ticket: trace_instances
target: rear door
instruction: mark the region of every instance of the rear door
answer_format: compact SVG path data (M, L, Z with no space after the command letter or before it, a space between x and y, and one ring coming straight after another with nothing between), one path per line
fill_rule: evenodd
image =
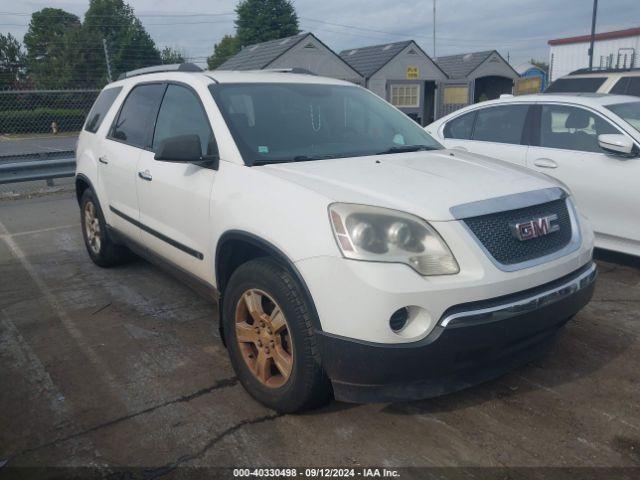
M137 224L139 217L138 197L136 192L137 164L140 154L148 143L154 119L165 85L155 83L135 86L126 97L104 141L101 155L98 159L98 177L101 189L106 198L106 204L102 206L109 221L110 226L135 240L139 240L139 230Z
M210 233L210 197L217 172L209 167L190 163L158 161L153 158L162 141L168 138L185 135L197 135L201 142L202 156L218 152L208 118L197 92L187 85L168 83L155 123L155 130L148 149L142 152L139 159L137 180L140 209L141 236L146 247L175 265L208 281L212 256Z
M543 104L537 107L537 134L527 156L527 165L531 168L561 180L573 191L578 208L591 220L595 230L601 237L608 236L613 240L620 239L640 241L640 223L633 218L633 213L638 209L638 191L640 187L640 159L629 159L619 156L608 154L599 147L597 137L601 134L625 134L610 121L594 111L576 105L554 104Z
M446 147L477 153L524 166L526 162L526 157L528 138L528 132L525 127L530 104L503 105L499 104L476 109L451 120L444 126L443 133Z

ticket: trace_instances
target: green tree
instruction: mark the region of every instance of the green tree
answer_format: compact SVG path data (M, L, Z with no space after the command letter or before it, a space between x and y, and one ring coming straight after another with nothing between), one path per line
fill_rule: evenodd
M14 87L20 79L24 66L24 56L19 41L9 33L6 35L0 33L0 89L4 89Z
M163 64L170 64L185 63L185 53L174 48L166 46L161 52L161 60Z
M146 31L139 19L135 17L132 7L120 0L91 0L88 10L85 15L84 26L88 32L94 33L96 37L106 39L110 53L111 65L114 77L123 72L138 68L161 64L162 60L159 52L150 36Z
M242 0L235 9L237 16L235 21L237 38L240 46L244 46L294 35L300 32L297 14L291 0Z
M240 45L235 36L225 35L220 42L214 45L214 53L210 56L207 59L208 68L212 70L215 69L238 52L240 49Z
M81 25L77 16L63 10L55 8L45 8L32 14L28 30L24 38L24 42L26 49L26 59L27 73L36 86L50 88L59 88L64 86L69 79L61 74L60 69L69 70L68 64L75 61L67 48L69 42L65 37L71 32L80 29Z

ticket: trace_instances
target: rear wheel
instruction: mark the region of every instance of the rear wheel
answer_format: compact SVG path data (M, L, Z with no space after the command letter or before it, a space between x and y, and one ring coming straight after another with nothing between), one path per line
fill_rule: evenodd
M262 258L245 263L234 272L225 291L223 306L223 317L225 337L232 363L240 381L249 393L260 402L280 412L293 412L321 405L330 399L330 384L320 365L311 319L312 314L307 301L298 283L286 269L270 259Z
M95 195L91 189L86 189L82 196L80 204L81 208L81 221L83 237L85 245L90 257L94 263L102 267L109 267L121 264L130 259L130 253L126 247L115 244L110 237L106 227L106 223L102 211Z

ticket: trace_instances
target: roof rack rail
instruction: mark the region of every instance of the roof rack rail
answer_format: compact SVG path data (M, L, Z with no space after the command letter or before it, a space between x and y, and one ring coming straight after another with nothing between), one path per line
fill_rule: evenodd
M586 67L572 71L567 75L575 75L589 73L608 73L627 72L631 72L640 70L640 67L628 67L624 68L620 67L621 68L611 67L594 67L590 68Z
M151 73L170 72L202 72L203 69L192 63L183 63L179 64L172 64L160 65L142 68L122 73L118 78L118 80Z
M292 67L294 68L281 68L267 69L263 69L263 71L273 72L280 73L285 73L304 74L316 76L316 74L306 69L297 67Z

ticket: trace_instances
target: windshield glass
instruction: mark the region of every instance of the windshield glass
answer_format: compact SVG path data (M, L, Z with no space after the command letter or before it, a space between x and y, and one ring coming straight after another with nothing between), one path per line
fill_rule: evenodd
M640 102L631 102L627 103L623 103L619 104L607 105L606 108L610 110L617 115L622 118L631 125L637 130L640 131Z
M441 149L441 145L425 132L419 125L375 95L362 88L338 85L281 83L275 84L213 84L210 89L223 114L241 154L248 165L325 159L422 150Z

